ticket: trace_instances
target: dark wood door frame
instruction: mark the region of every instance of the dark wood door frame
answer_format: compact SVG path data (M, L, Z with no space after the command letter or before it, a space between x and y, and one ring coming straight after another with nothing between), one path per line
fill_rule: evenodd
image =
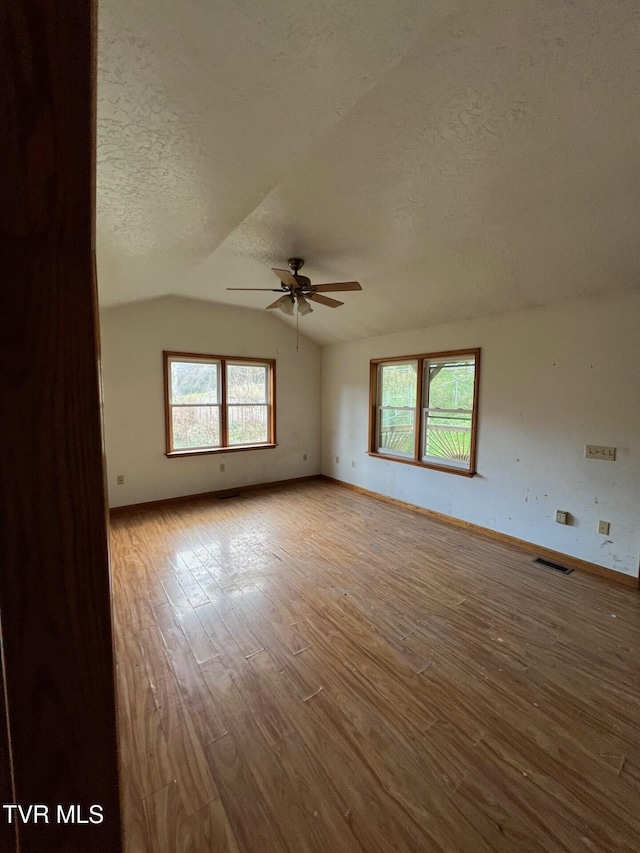
M47 806L48 818L8 821L6 809L0 816L0 849L25 853L119 852L121 847L113 651L99 368L99 342L94 253L95 115L95 1L13 0L0 4L0 116L0 416L2 439L0 470L0 601L4 682L0 695L0 790L4 803Z

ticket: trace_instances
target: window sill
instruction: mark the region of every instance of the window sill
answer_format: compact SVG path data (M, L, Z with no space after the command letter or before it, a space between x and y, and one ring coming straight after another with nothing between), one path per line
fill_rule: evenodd
M383 454L369 451L368 455L374 458L382 459L388 461L397 462L419 467L453 474L464 477L471 478L476 474L473 472L451 466L441 465L425 462L418 460Z
M166 452L165 455L168 458L179 458L189 456L198 456L214 454L263 449L271 449L277 447L277 443L268 443L264 444L246 445L239 446L214 448L177 450Z

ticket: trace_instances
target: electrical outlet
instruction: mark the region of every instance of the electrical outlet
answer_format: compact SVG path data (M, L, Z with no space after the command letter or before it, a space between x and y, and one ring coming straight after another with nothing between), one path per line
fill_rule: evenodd
M223 473L225 472L226 468L226 467L224 463L221 463L219 467L220 472Z
M117 478L117 485L123 485L125 481L125 479L124 475L118 475Z
M598 446L586 445L585 450L585 458L592 459L599 459L605 461L616 461L616 448L614 447Z
M308 455L307 453L303 453L303 461L307 461L308 457Z
M568 522L568 512L559 510L556 510L556 522L560 524L566 525Z
M339 462L339 456L337 455L335 455L335 461L337 465Z
M602 535L608 536L610 532L610 523L606 521L600 520L598 526L598 533Z

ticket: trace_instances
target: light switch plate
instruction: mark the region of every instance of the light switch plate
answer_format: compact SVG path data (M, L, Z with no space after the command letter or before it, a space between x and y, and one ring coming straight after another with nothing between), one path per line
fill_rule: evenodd
M585 450L585 458L592 459L599 459L605 461L615 461L616 457L616 447L611 447L590 445L586 445Z
M599 534L608 536L610 532L610 522L599 520L598 531Z

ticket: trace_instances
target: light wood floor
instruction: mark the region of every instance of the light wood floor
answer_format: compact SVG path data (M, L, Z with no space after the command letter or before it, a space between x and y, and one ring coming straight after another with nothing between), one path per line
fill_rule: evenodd
M536 566L520 551L325 482L311 482L224 500L209 500L113 519L112 539L124 809L128 853L235 851L340 853L530 851L636 852L640 849L640 596L636 591L576 572L566 577Z

